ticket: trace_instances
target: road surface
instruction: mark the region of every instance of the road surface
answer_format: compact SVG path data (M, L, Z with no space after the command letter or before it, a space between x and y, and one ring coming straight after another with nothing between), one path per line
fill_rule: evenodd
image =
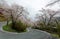
M32 28L29 32L25 32L16 34L11 33L7 33L0 30L0 39L57 39L53 37L48 33L44 31L33 29ZM5 22L0 22L0 28L3 28L1 27L7 23Z

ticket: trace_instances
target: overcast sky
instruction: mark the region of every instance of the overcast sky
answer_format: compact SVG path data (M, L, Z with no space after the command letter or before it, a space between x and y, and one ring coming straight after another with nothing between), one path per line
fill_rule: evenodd
M6 0L9 4L16 3L20 5L22 5L26 7L30 6L31 7L35 9L36 10L40 10L40 9L45 7L45 5L49 3L51 0Z
M53 6L45 7L47 4L52 2L56 0L6 0L8 3L10 5L14 3L21 5L26 8L27 8L30 14L31 19L32 18L36 16L34 15L39 12L37 11L40 10L43 8L48 9L49 8L54 10L58 10L60 8L59 5L60 7L59 3L57 3ZM40 12L40 14L41 14L41 13Z

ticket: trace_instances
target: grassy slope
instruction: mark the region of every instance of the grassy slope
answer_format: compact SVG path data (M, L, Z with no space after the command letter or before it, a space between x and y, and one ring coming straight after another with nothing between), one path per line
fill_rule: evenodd
M6 20L3 15L0 14L0 22L5 21Z
M7 25L3 26L3 30L10 32L17 32L11 28L11 24L10 23L7 27Z
M24 29L24 31L17 31L11 28L11 24L12 26L11 22L8 26L6 25L3 26L3 30L5 31L12 32L26 32L28 30ZM20 29L22 28L24 27L20 27Z

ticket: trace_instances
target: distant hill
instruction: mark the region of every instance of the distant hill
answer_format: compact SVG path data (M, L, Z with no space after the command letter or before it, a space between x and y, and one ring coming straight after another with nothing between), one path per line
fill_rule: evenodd
M60 21L60 17L53 17L56 19Z
M60 17L55 18L58 19L60 22Z

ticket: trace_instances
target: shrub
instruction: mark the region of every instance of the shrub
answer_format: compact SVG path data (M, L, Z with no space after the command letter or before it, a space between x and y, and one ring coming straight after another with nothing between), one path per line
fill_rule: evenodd
M20 21L18 22L17 22L13 28L14 29L18 32L22 32L26 31L27 25L23 23Z
M27 25L23 23L20 21L21 22L16 22L13 28L12 27L12 23L11 23L7 25L3 26L3 30L11 32L26 32Z
M60 24L57 25L57 31L60 38Z

